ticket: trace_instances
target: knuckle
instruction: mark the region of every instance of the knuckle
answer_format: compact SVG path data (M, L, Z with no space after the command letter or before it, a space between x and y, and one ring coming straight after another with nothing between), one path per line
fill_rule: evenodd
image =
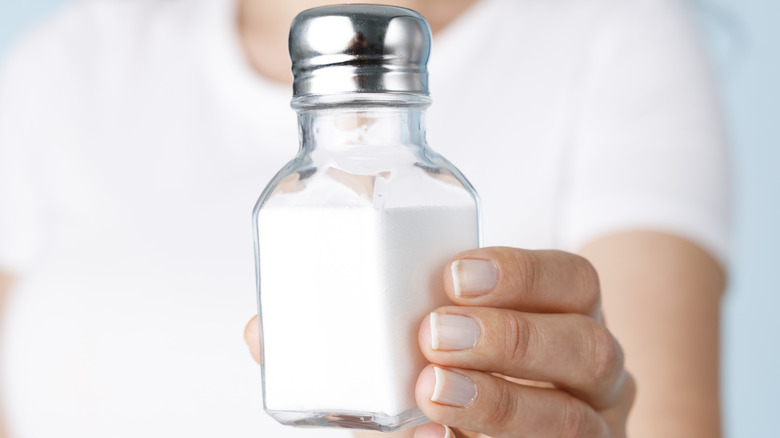
M587 414L582 404L575 399L570 397L565 399L566 400L563 406L559 432L558 431L558 436L562 438L570 438L588 436L586 433L586 428Z
M574 259L575 269L578 285L581 292L581 297L584 307L590 310L600 307L600 285L598 272L592 264L586 258L577 255Z
M536 289L537 280L537 274L536 270L537 262L533 252L529 251L513 251L508 262L510 265L507 270L514 273L507 279L512 290L516 291L521 294L530 292Z
M595 382L602 383L610 380L615 376L619 374L623 367L623 353L618 343L611 333L602 325L593 322L590 332L591 345L589 350L591 361L590 365L591 377Z
M514 364L526 360L530 349L532 330L530 323L519 315L514 313L508 312L504 319L504 358L510 364Z
M516 398L512 392L510 385L506 384L501 384L495 393L493 403L486 419L487 423L492 429L496 425L507 425L513 423L518 411L517 402Z
M635 402L637 393L637 385L635 379L631 373L626 372L626 377L624 385L624 401L623 405L626 406L627 411L631 409Z

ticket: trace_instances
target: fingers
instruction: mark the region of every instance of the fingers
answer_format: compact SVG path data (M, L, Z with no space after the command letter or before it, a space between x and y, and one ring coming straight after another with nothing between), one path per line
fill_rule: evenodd
M244 334L245 341L249 348L252 356L256 362L260 363L260 341L258 316L256 314L247 324L245 327Z
M465 430L476 430L495 438L526 436L608 437L608 428L604 420L587 404L563 391L522 386L492 375L476 371L439 367L430 364L420 375L416 388L416 397L418 405L425 415L434 422Z
M609 407L620 397L625 377L623 354L619 344L605 327L589 317L576 314L532 314L500 309L463 307L444 307L426 317L420 329L419 342L423 353L429 362L446 366L500 373L506 376L554 383L598 409Z
M589 315L599 319L600 305L600 291L597 273L590 263L580 256L560 251L533 251L502 247L476 249L464 252L455 257L445 269L443 279L445 290L452 301L458 305L497 307L537 313L579 313Z
M415 428L414 438L456 438L455 434L449 427L442 425L434 423L429 423Z

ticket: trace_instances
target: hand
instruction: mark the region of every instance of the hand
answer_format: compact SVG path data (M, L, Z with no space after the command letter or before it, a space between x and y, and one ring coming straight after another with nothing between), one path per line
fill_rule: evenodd
M593 267L582 257L558 251L528 251L510 248L485 248L460 253L445 270L444 281L445 292L456 306L441 307L430 314L421 325L419 340L422 352L431 363L419 376L416 391L417 403L426 416L435 423L418 428L414 438L468 437L488 435L494 437L625 437L627 417L635 395L635 382L624 368L621 346L603 324L598 277ZM451 425L452 430L438 424Z

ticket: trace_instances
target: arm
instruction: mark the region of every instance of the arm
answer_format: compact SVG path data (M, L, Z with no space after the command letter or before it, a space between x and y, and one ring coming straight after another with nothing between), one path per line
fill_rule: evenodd
M725 283L725 276L719 265L708 254L686 240L665 234L646 232L630 232L602 238L586 246L581 252L595 267L599 274L607 325L620 342L625 352L626 366L638 381L638 392L628 427L628 435L633 438L656 437L721 437L719 397L719 322L720 302Z

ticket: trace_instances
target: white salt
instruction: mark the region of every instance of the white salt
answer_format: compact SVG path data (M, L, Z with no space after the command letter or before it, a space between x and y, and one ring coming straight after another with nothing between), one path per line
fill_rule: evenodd
M274 411L366 412L395 416L415 407L414 390L417 375L425 365L417 340L418 327L425 315L436 307L449 304L441 285L442 271L447 261L458 252L479 246L476 207L409 207L381 210L370 205L351 207L275 207L268 205L259 212L258 227L266 409Z

